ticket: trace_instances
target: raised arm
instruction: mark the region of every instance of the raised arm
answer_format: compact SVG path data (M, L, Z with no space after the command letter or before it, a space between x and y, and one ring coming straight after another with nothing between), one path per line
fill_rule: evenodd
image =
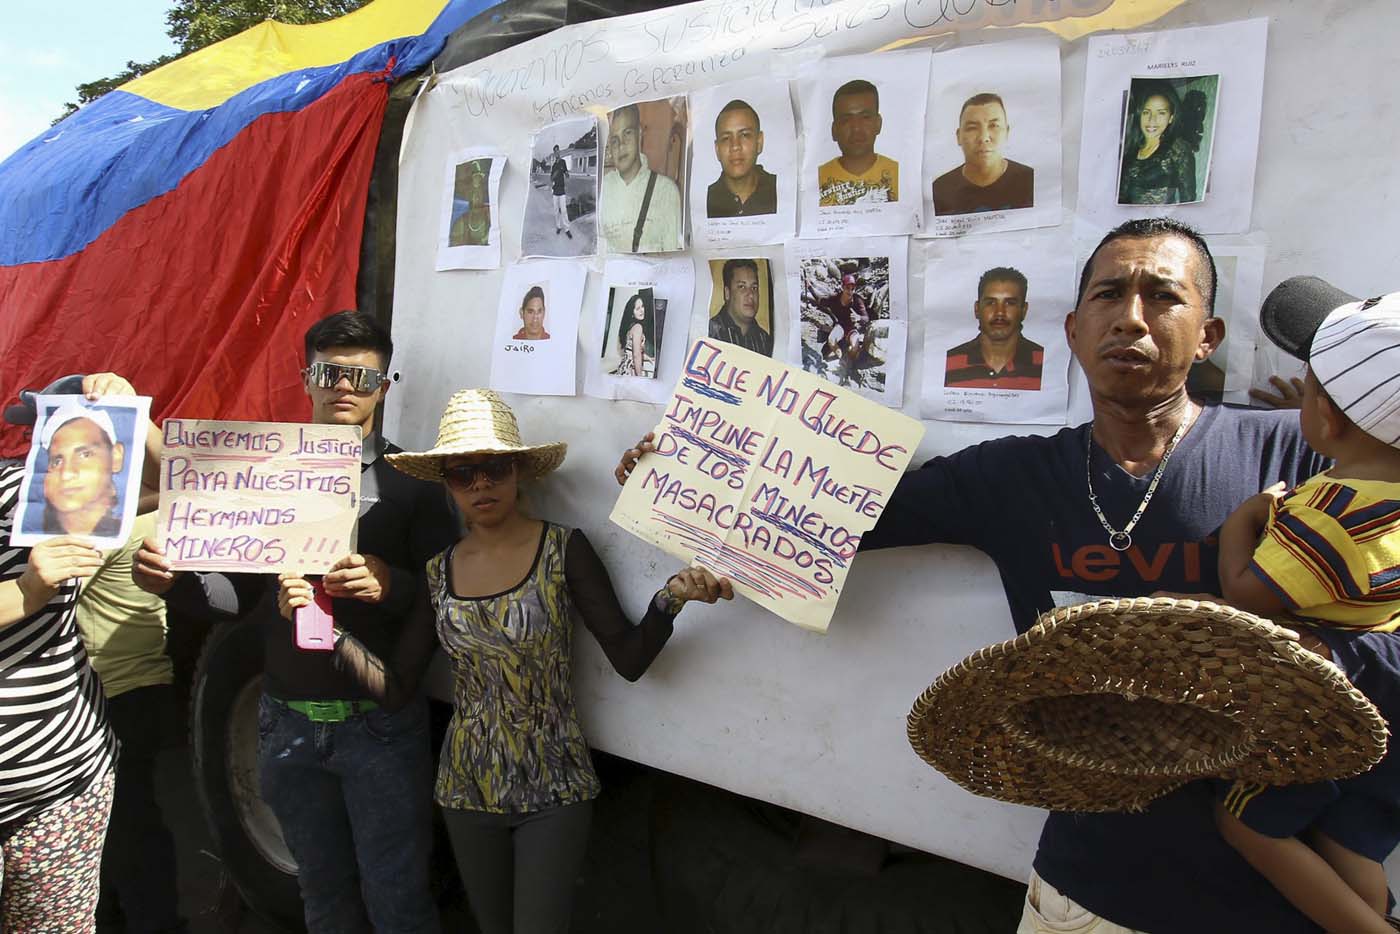
M649 601L647 610L639 625L633 626L624 613L605 566L583 533L575 529L568 540L565 557L565 574L570 594L586 625L603 649L614 669L630 682L638 680L659 653L673 631L673 620L685 603L694 600L709 603L722 599L732 599L733 591L729 581L700 568L689 568L676 575Z
M149 512L157 507L159 489L159 463L163 442L161 430L154 422L148 420L145 441L145 454L142 471L139 512ZM136 391L128 380L114 373L106 372L86 375L82 378L83 395L90 401L95 401L106 395L137 395Z

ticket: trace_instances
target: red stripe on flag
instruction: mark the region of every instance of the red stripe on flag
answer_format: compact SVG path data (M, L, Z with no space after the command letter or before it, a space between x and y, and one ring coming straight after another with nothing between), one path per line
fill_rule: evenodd
M0 268L0 400L12 402L21 388L40 388L62 374L110 371L126 376L141 394L154 396L153 416L303 421L310 411L299 377L303 333L316 319L354 305L365 203L389 86L372 74L350 76L317 101L298 111L271 115L256 120L171 191L128 213L83 251L60 260ZM0 427L0 456L21 456L28 447L27 429Z

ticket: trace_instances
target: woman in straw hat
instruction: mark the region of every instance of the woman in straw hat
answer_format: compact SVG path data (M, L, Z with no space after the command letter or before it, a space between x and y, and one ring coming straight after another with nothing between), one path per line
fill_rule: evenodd
M491 390L465 390L453 395L441 420L437 444L428 452L387 455L393 466L413 476L445 483L467 524L469 534L430 561L416 611L391 664L385 664L350 635L336 633L335 656L390 708L410 698L439 641L452 662L454 714L444 742L435 789L477 924L485 934L551 934L568 930L573 880L584 855L592 801L600 791L571 694L571 621L577 612L622 677L637 680L670 637L674 617L686 602L732 599L731 583L697 567L673 575L655 594L640 625L633 626L624 615L605 568L583 533L525 515L519 508L519 483L554 471L565 457L565 443L524 445L511 409ZM278 603L286 617L312 600L312 587L300 578L284 577Z

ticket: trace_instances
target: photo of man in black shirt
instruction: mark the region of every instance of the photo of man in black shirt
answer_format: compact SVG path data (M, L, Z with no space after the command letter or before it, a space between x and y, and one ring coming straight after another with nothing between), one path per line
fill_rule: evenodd
M763 310L771 328L771 308L764 308L760 288L760 263L763 263L762 278L767 278L767 261L743 258L722 261L723 303L709 321L708 334L713 339L728 342L766 356L772 357L774 341L772 333L757 321ZM711 261L712 268L721 261Z
M932 194L936 216L1028 208L1034 205L1034 169L1003 156L1002 151L1011 129L1002 97L994 93L978 93L962 104L955 138L964 155L963 164L939 176L933 183Z
M747 102L735 99L726 104L717 115L715 126L715 155L721 167L721 176L707 188L706 214L710 218L727 218L777 213L777 178L756 162L763 151L764 139L758 114Z

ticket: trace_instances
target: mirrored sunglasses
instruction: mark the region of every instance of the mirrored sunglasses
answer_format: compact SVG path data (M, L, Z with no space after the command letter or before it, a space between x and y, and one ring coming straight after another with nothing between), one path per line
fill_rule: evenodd
M312 387L324 389L334 388L342 379L348 380L353 391L360 393L372 392L388 381L388 376L381 370L369 367L337 364L325 362L314 362L303 371L304 376Z
M472 464L458 464L446 467L443 471L444 479L449 486L462 489L469 488L475 481L478 474L483 475L491 483L501 482L509 477L515 464L515 457L508 455L502 455L488 458Z

